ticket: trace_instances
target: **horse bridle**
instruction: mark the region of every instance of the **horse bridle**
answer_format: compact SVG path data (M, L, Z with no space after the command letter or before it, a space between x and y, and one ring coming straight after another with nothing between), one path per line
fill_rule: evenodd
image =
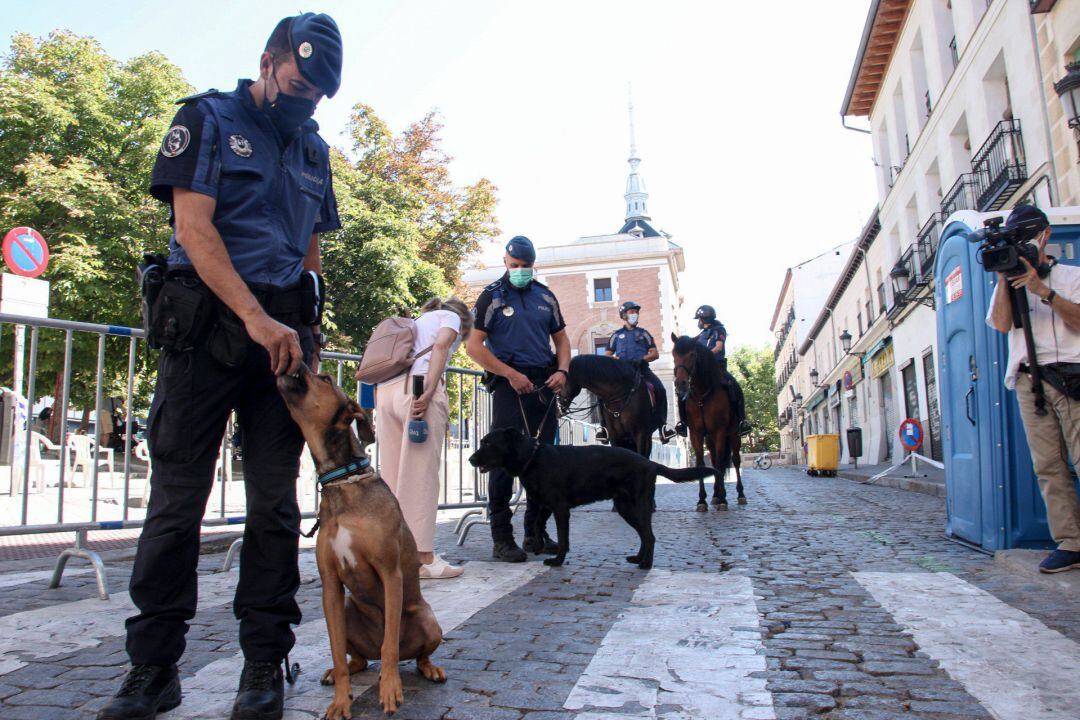
M634 383L629 391L622 398L610 401L600 399L598 404L616 420L620 418L622 410L624 409L626 404L642 384L642 374L641 370L636 370ZM610 406L618 404L620 410L612 410Z
M694 389L692 380L693 374L691 368L684 364L675 364L674 370L676 374L680 368L685 371L687 375L687 383L688 391L687 395L697 403L699 407L703 405L704 401L708 398L715 388L711 389L699 398L693 397Z

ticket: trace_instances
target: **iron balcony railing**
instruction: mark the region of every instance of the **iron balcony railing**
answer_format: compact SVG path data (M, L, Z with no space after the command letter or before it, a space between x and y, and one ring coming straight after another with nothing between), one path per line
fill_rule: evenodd
M960 175L943 197L940 208L942 217L946 218L955 212L962 210L973 210L977 207L976 200L976 188L975 177L973 173L965 173Z
M977 209L983 212L1001 209L1015 192L1028 179L1020 123L1018 119L1000 121L971 161L976 184Z
M907 288L904 294L904 301L915 295L920 290L917 284L919 274L916 265L914 250L914 246L909 246L900 256L899 262L903 267L907 275Z
M937 213L933 213L918 232L916 243L916 253L919 271L917 282L924 285L929 283L933 276L934 268L934 262L942 228L943 217Z

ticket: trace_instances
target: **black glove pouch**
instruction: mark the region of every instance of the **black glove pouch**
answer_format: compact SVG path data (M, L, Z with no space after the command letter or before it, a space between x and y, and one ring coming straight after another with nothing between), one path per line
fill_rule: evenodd
M147 330L151 346L179 352L186 352L196 347L204 338L213 314L215 300L209 290L195 277L182 276L165 280L152 306L150 325Z
M237 367L243 363L247 355L250 339L243 323L235 314L222 303L218 303L218 308L216 321L210 331L207 343L208 351L214 359L226 367Z

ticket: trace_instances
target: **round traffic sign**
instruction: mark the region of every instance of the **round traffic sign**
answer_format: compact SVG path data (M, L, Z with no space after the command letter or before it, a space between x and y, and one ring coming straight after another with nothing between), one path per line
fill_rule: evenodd
M28 227L15 227L5 235L2 246L3 256L8 268L16 275L33 278L42 274L47 267L49 259L49 252L48 247L42 235L37 231Z
M917 450L921 447L924 435L922 427L918 420L911 418L907 418L901 423L899 429L899 438L903 447L909 451L913 451Z

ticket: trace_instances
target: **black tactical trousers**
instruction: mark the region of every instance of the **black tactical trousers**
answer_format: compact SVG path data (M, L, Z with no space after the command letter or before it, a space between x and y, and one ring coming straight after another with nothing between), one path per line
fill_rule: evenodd
M200 524L213 483L213 472L229 414L235 408L244 431L243 465L247 508L238 582L234 599L234 613L239 622L239 643L247 660L278 662L295 644L291 626L300 622L301 614L294 597L299 584L298 560L299 514L295 489L303 440L278 391L265 349L250 342L244 362L232 369L215 361L204 347L183 353L162 351L148 425L148 442L152 461L151 490L147 517L140 537L130 585L130 595L139 612L128 619L126 649L133 664L169 665L178 661L185 649L185 634L196 611ZM306 361L315 347L310 329L301 325L297 328Z
M519 396L507 380L499 376L492 386L492 406L491 429L513 427L525 432L535 433L543 420L539 438L541 443L550 444L554 442L558 422L557 407L548 408L553 396L552 391L545 387L540 392ZM513 477L500 469L489 473L488 486L490 522L492 538L494 542L513 541L512 512L509 505L513 492ZM527 496L524 519L525 537L531 537L540 504ZM529 374L530 379L537 384L541 384L547 376ZM522 406L528 421L529 431L525 426L522 415Z

